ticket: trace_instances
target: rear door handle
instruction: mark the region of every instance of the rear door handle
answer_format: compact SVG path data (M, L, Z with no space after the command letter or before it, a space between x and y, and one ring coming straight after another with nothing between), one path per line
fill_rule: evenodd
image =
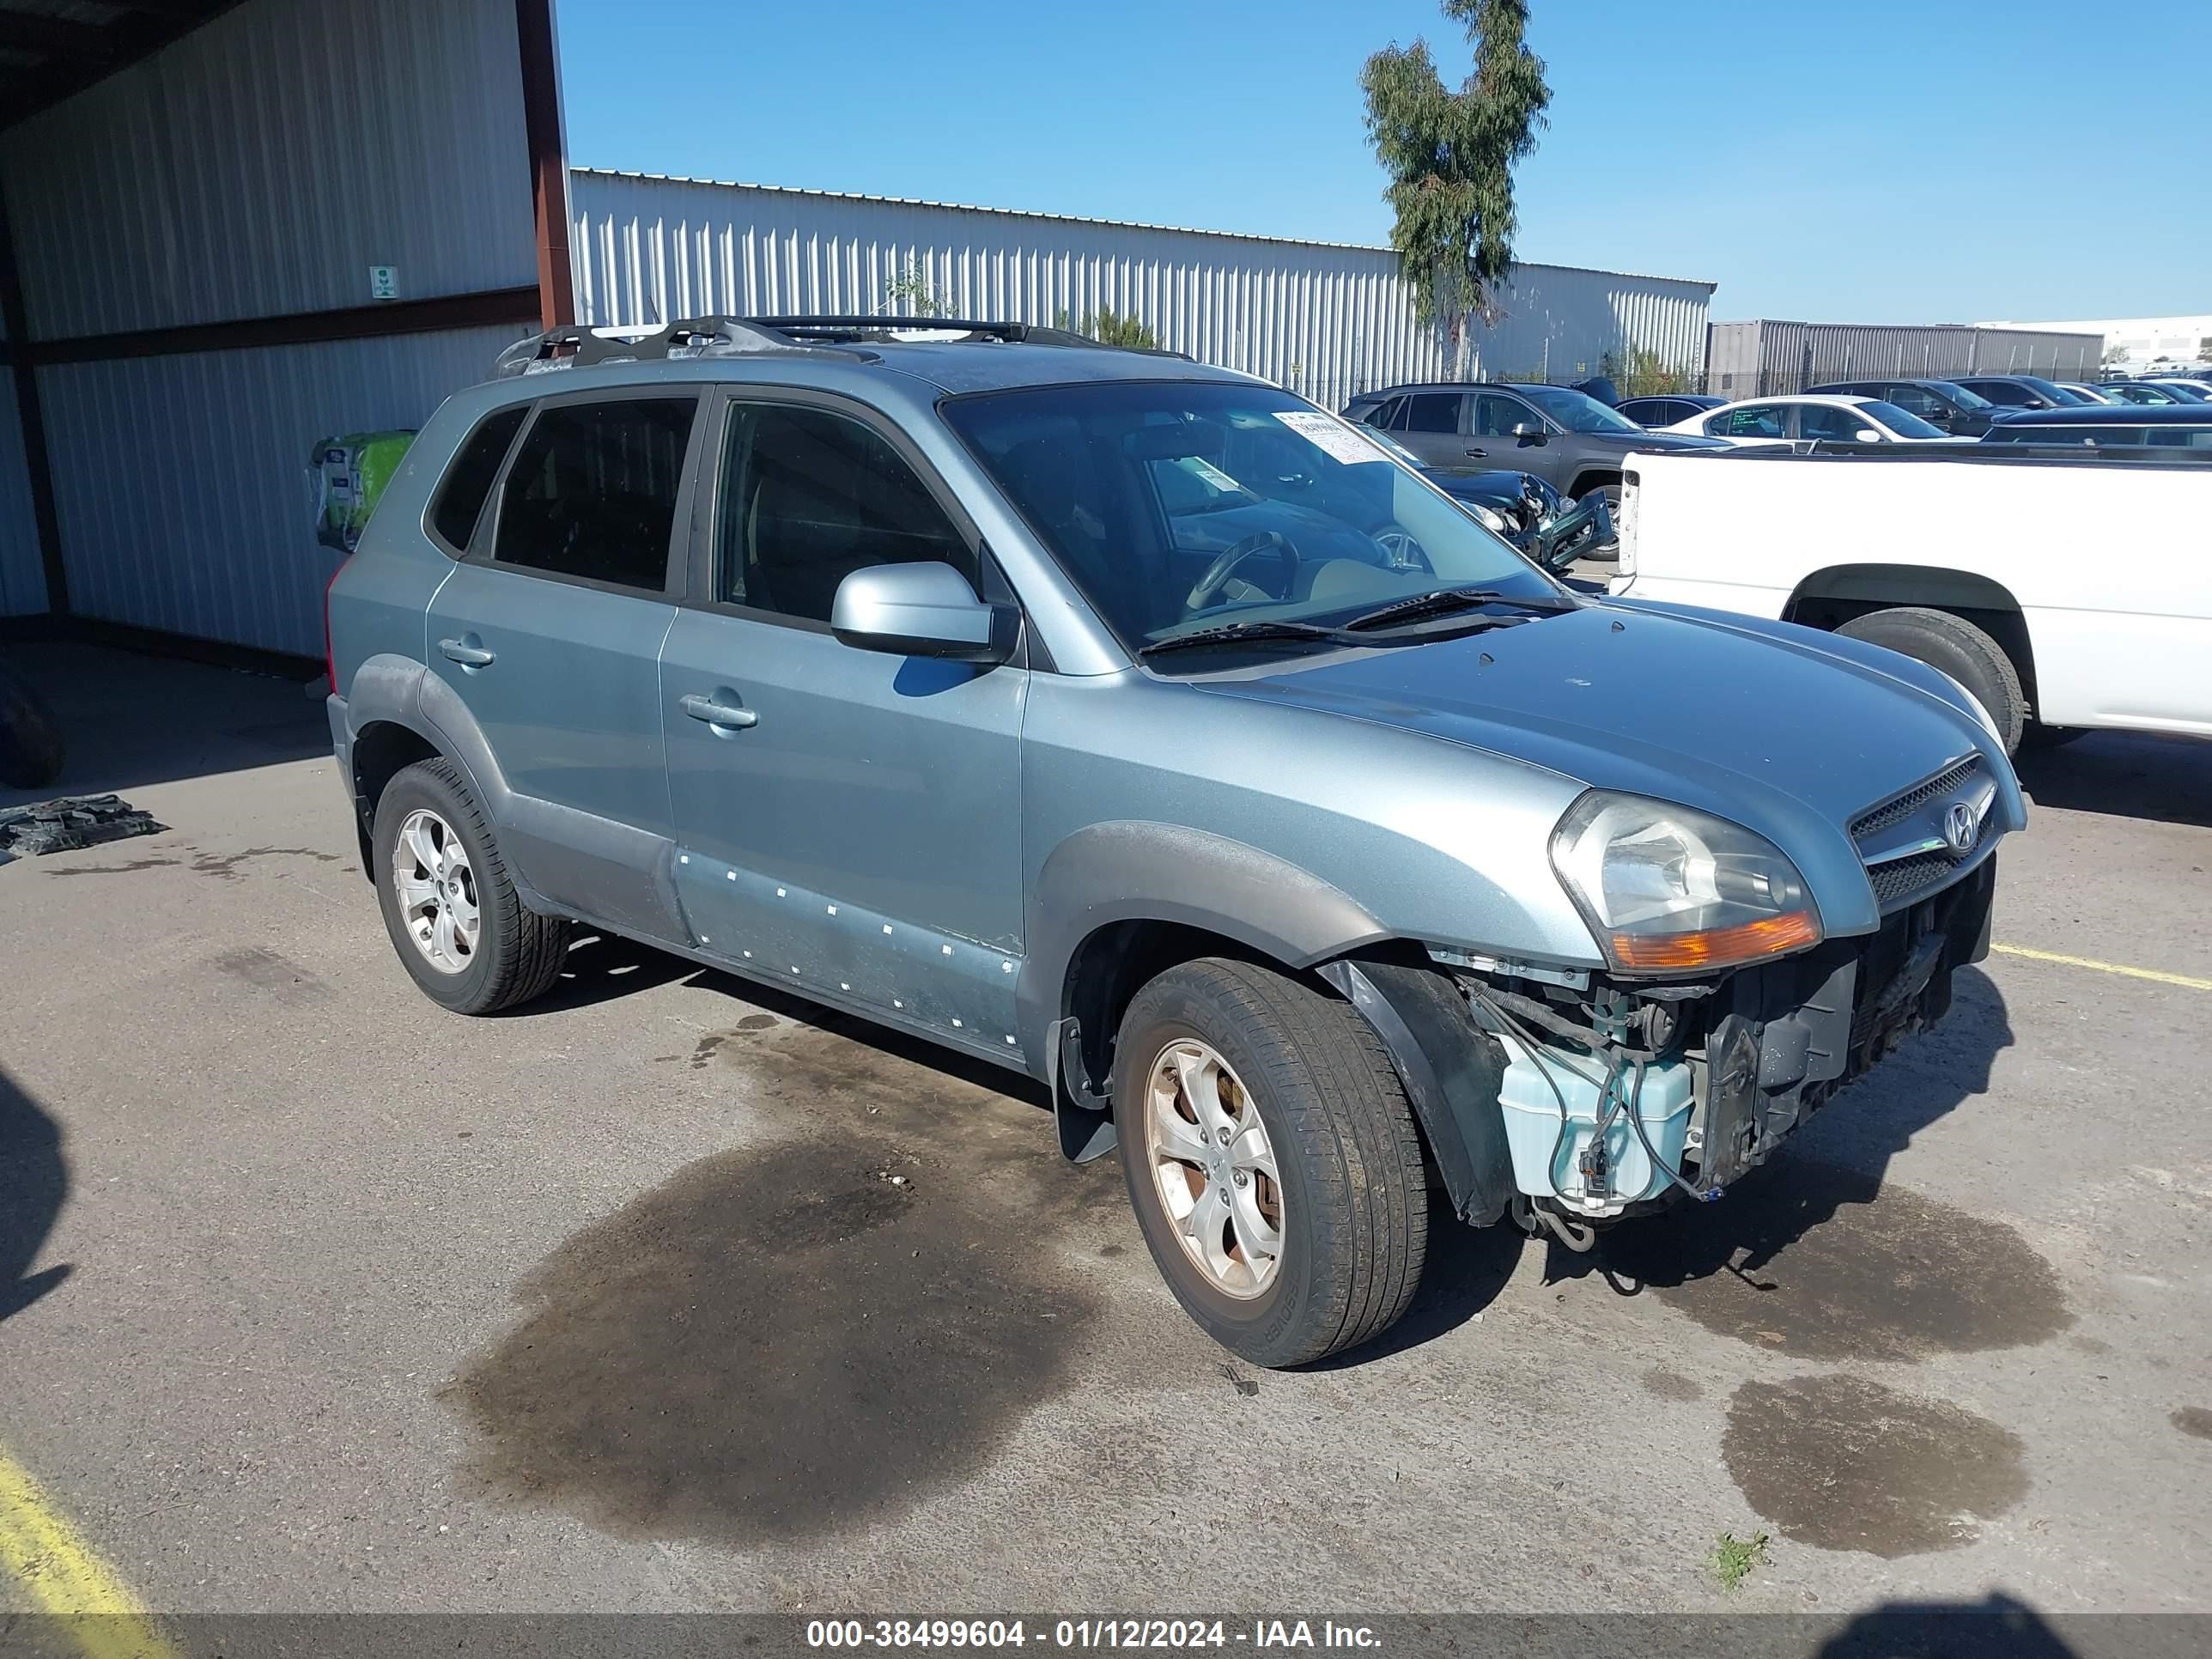
M757 723L757 714L753 711L717 700L703 694L689 694L679 699L679 708L690 717L714 726L732 728L751 727Z
M1484 457L1487 454L1484 448L1477 447L1471 447L1465 450L1465 454L1471 457Z
M438 643L442 654L451 660L467 667L481 667L489 665L495 660L495 654L489 649L465 642L460 639L444 639Z

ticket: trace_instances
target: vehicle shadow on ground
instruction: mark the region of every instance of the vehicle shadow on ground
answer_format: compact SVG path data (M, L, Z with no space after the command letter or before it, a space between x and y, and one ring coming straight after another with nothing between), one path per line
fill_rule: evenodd
M1548 1243L1547 1283L1600 1274L1623 1296L1652 1289L1698 1291L1682 1304L1703 1322L1808 1357L1902 1358L1944 1334L1971 1346L2010 1346L2007 1321L2038 1322L2033 1305L2048 1271L2014 1231L1932 1197L1886 1183L1889 1162L1927 1127L1987 1091L1995 1057L2014 1041L2002 997L1985 973L1968 968L1954 975L1953 1006L1947 1017L1826 1103L1764 1167L1753 1170L1715 1203L1678 1206L1601 1231L1595 1249L1585 1255ZM1919 1258L1939 1241L1951 1268L1944 1276L1925 1275ZM1984 1277L1970 1295L1960 1287L1978 1272ZM1987 1343L1971 1340L1984 1326Z
M701 972L695 965L660 950L615 935L582 931L571 941L560 977L551 990L526 1004L500 1012L495 1018L531 1018L580 1009Z
M1974 1601L1894 1601L1881 1603L1856 1615L1818 1648L1812 1659L1911 1659L1923 1655L1946 1659L2073 1659L2078 1650L2033 1607L1999 1590ZM2093 1617L2115 1623L2109 1614Z
M2015 758L2015 769L2025 790L2034 805L2212 828L2212 743L2188 738L2101 731L2054 748L2024 747Z
M0 1071L0 1321L21 1311L60 1284L72 1271L69 1264L58 1264L35 1274L30 1272L65 1201L70 1182L57 1121Z
M34 790L0 790L0 807L64 796L131 792L148 786L330 755L331 736L322 702L307 698L300 682L88 645L4 643L9 665L45 699L60 728L65 750L63 771L52 782Z

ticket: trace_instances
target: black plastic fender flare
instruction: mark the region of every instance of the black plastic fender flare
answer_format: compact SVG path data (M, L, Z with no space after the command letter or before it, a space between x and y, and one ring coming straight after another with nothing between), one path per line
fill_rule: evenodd
M1469 1224L1487 1225L1502 1218L1516 1189L1499 1094L1507 1062L1502 1044L1476 1026L1456 987L1439 970L1392 963L1342 958L1322 964L1316 971L1370 1023L1389 1053L1426 1137L1456 1213Z

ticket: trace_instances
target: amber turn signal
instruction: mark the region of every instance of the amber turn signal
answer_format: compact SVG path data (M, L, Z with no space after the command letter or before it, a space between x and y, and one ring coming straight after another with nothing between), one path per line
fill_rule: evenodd
M1723 967L1777 955L1817 943L1822 933L1812 913L1800 909L1720 929L1657 935L1613 931L1610 939L1617 966L1628 970L1690 970Z

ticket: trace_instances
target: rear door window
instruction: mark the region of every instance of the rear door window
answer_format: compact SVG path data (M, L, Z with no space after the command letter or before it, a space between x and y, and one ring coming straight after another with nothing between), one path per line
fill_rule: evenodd
M1395 428L1418 434L1450 434L1459 432L1462 395L1455 393L1420 393L1407 397L1403 417Z
M492 558L503 565L657 593L667 591L672 533L698 398L690 396L556 404L544 407L522 439L502 489Z
M1782 438L1785 436L1785 410L1777 404L1734 410L1708 420L1705 428L1710 435L1734 438Z

